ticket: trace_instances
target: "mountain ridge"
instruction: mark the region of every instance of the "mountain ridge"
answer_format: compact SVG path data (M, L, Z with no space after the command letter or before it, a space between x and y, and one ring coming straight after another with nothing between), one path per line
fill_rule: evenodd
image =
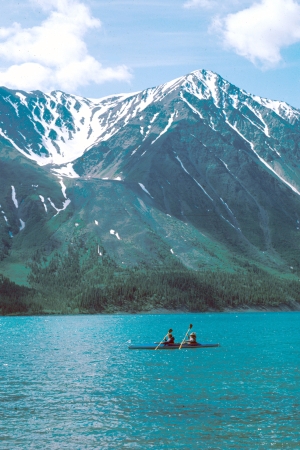
M239 102L239 96L250 99L274 112L280 117L292 123L299 121L300 111L292 107L285 102L273 101L250 94L238 88L211 71L199 70L159 86L134 93L112 95L97 99L89 99L74 95L67 94L61 91L53 91L49 94L44 94L40 91L34 91L30 93L2 88L8 93L5 98L2 92L2 103L1 107L2 119L5 114L4 103L14 109L17 115L19 108L27 108L35 122L39 124L39 128L47 131L48 135L43 137L47 140L48 148L44 149L45 156L51 150L55 153L59 144L68 143L71 152L73 151L72 142L76 134L76 130L87 135L86 141L80 151L80 155L66 155L66 163L80 156L93 145L106 140L114 134L103 134L110 130L125 117L122 125L140 113L153 103L157 103L177 89L182 88L200 100L208 100L212 99L215 106L220 109L220 104L229 99L236 108ZM118 107L120 103L124 103L115 114L115 119L109 127L98 127L97 131L98 135L91 140L90 122L88 127L82 127L82 122L86 115L90 112L90 118L94 119L95 114L99 111L98 120L106 112ZM81 108L89 108L81 111L82 117L76 118L77 124L70 116L70 111L79 113ZM62 132L58 140L56 135L59 127L64 131L71 134L64 136ZM6 130L1 129L2 137L12 141ZM181 97L195 113L199 114L187 100ZM129 114L132 104L136 103L139 105ZM48 162L37 159L38 163L42 165ZM26 156L35 156L27 149ZM259 113L258 118L263 124L267 128ZM9 95L14 97L18 102L14 103ZM80 124L83 129L78 130ZM52 148L54 142L57 147ZM35 154L39 156L38 149ZM54 163L60 165L59 161ZM197 86L195 80L199 82ZM228 98L224 100L226 94ZM251 108L251 104L246 105ZM37 133L42 131L37 129Z

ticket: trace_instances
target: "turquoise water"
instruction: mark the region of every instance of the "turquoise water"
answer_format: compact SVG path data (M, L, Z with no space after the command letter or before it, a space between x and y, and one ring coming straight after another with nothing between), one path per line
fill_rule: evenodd
M225 314L214 314L93 316L17 317L0 317L0 449L147 449L300 449L300 313L245 313ZM183 337L190 323L202 342L220 342L220 348L173 351L128 351L126 341L151 342L163 337L169 328L173 328L177 342Z

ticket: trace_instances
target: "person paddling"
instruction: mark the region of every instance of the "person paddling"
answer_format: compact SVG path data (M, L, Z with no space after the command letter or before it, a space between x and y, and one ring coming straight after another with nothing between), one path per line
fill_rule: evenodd
M166 345L172 345L173 342L174 344L174 337L172 335L172 331L174 331L170 328L168 332L165 336L158 344L155 348L156 351L161 345L161 344Z
M175 339L171 332L170 331L165 339L164 344L165 345L167 345L174 344L175 340Z
M184 342L190 345L195 345L197 344L197 340L195 339L197 339L196 334L197 333L193 332L189 335L189 340L188 340Z

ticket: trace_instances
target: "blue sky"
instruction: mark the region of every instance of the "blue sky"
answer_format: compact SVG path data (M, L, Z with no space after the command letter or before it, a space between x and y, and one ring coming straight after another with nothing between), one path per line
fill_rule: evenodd
M33 90L38 89L45 91L60 89L67 92L94 98L122 92L134 92L166 82L197 69L213 70L229 81L251 93L273 99L283 100L300 109L300 1L294 0L142 0L25 0L21 1L11 0L1 5L0 32L0 84L15 89Z

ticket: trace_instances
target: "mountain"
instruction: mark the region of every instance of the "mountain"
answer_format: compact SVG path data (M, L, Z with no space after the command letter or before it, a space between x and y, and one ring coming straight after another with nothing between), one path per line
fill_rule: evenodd
M56 254L66 254L71 244L81 252L94 252L100 260L105 253L120 268L150 267L160 270L180 267L198 271L217 270L234 273L249 266L297 281L300 270L299 236L300 230L300 111L283 102L270 100L246 93L213 72L199 70L163 85L132 94L123 94L97 99L88 99L57 91L47 94L37 91L28 93L1 88L0 93L0 193L1 217L0 271L14 281L24 283L29 272L28 262L42 254L47 266Z

